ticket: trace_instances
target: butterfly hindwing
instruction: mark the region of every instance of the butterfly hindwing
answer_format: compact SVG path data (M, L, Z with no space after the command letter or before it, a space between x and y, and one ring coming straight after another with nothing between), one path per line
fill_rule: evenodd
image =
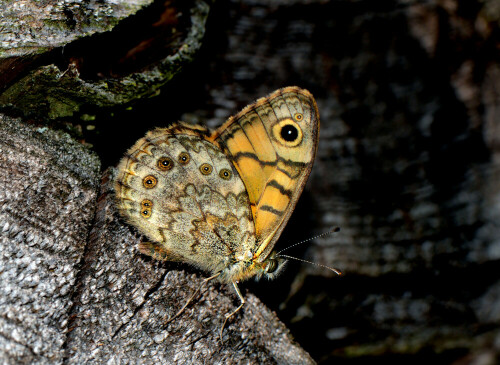
M176 124L168 128L158 128L149 132L130 149L118 167L119 172L115 187L120 212L152 242L144 242L138 246L140 251L157 259L187 262L209 271L221 271L227 266L226 258L250 249L255 246L255 232L246 189L234 167L220 149L206 138L206 129L180 124Z

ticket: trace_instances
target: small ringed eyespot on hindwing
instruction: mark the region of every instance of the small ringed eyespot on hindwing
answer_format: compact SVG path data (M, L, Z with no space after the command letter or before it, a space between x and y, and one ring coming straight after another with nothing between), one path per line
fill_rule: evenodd
M213 169L213 168L210 164L206 163L203 163L200 167L200 172L204 175L208 175L212 173Z
M143 184L145 188L150 189L155 187L157 183L157 179L153 176L151 175L147 175L143 180Z
M230 170L226 169L221 169L219 173L219 175L222 179L226 180L230 180L232 176L232 172Z
M141 216L145 218L150 218L152 213L151 209L146 208L142 208L141 211Z
M294 119L299 122L303 120L303 114L299 113L297 113L294 115Z
M188 163L189 163L190 159L190 155L186 152L181 152L183 153L180 153L178 158L178 162L184 165Z
M160 170L165 171L172 169L174 165L174 163L171 158L167 157L161 157L157 162L157 166Z
M141 205L142 208L151 209L153 205L152 201L147 199L143 199L145 200L142 200Z

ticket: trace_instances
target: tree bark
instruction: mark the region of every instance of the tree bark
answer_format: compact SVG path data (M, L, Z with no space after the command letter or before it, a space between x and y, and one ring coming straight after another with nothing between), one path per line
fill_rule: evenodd
M0 362L5 363L62 363L73 293L77 280L80 262L85 249L88 233L94 216L99 180L100 163L97 157L66 134L52 131L45 127L29 127L14 119L1 115L0 126L2 138L0 142L0 164L2 172L0 176L0 250L2 254L0 260Z

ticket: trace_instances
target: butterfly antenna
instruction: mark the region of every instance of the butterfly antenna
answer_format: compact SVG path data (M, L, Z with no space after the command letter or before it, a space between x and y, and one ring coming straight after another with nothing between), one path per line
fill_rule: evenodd
M340 270L321 264L310 261L304 259L300 259L292 256L286 255L279 255L275 257L282 257L288 259L292 259L298 261L307 263L318 266L324 268L325 268L336 273L337 275L341 276L342 274L342 272Z
M340 227L336 227L331 230L327 232L321 234L307 239L294 244L281 250L278 253L277 251L277 256L281 256L280 255L280 253L285 251L289 249L299 245L307 242L330 234L335 233L340 231ZM282 257L286 257L282 255L281 255Z

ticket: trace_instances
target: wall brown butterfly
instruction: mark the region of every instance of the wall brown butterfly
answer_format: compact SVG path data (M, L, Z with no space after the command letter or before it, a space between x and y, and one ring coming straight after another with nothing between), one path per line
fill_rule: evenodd
M179 122L167 128L158 128L149 132L129 149L119 164L115 187L118 208L126 220L150 240L139 245L140 252L160 260L180 261L191 264L210 273L212 277L233 285L241 301L237 309L226 316L226 320L243 306L244 299L236 283L250 278L273 277L286 261L272 251L295 206L310 173L318 145L319 129L319 114L315 100L308 91L297 87L286 87L258 100L230 118L215 131Z

